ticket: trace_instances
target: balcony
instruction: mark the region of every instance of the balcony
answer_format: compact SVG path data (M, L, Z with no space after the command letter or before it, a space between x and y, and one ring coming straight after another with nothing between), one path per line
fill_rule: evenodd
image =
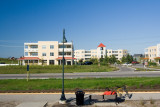
M29 49L24 49L25 52L38 52L38 48L34 49L36 48L31 48Z
M72 55L64 55L64 57L72 57ZM58 57L63 57L63 55L58 55Z
M64 48L64 52L72 52L72 48ZM59 50L58 48L59 52L63 52L63 48L59 48Z

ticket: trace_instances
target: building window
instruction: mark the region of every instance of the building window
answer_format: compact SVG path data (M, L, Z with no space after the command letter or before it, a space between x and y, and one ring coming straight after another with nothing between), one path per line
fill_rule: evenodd
M50 45L50 49L54 49L54 45Z
M28 52L25 52L25 56L28 56Z
M103 50L103 47L101 47L100 50Z
M85 57L90 56L92 55L85 55Z
M46 49L46 45L42 45L42 49Z
M28 49L28 45L25 45L25 49Z
M50 56L54 56L54 53L52 52L50 52Z
M71 48L71 45L67 45L66 48Z
M85 53L91 53L91 51L85 51Z
M38 56L38 53L36 52L32 53L31 52L31 56Z
M46 56L46 53L42 53L42 56Z
M59 48L63 48L63 45L59 45ZM66 48L66 45L64 45L64 48Z
M31 48L33 49L37 49L39 47L36 45L32 45Z

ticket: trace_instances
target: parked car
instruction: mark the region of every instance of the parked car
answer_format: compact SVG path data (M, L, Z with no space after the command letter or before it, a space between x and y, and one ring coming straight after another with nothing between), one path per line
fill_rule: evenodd
M122 64L122 65L127 66L131 66L132 64L127 62L127 63Z
M5 62L0 62L0 64L5 64Z
M92 65L93 63L89 61L87 61L82 64L84 65Z
M135 61L133 61L132 64L139 64L139 62Z

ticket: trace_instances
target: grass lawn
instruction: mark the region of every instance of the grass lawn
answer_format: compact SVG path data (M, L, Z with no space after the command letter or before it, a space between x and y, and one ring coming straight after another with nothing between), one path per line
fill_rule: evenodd
M141 68L136 68L136 71L159 71L159 70L152 68L154 69L149 69L145 68L147 69Z
M0 63L11 64L18 64L18 60L13 60L5 58L0 58Z
M149 66L149 68L151 68L160 69L160 66Z
M65 79L65 90L73 90L77 88L82 89L105 89L105 87L114 88L117 86L121 86L126 85L130 88L128 89L155 89L159 88L160 90L160 78L158 77L135 77L133 78L92 78L74 79ZM32 79L27 82L26 79L17 79L11 80L0 80L0 89L1 91L20 90L22 91L27 90L61 90L62 82L62 80L60 79Z
M67 65L69 66L65 66L65 73L81 72L108 72L118 70L117 68L108 66L100 66L100 67L97 65L75 65L71 66ZM30 65L30 73L61 73L62 71L62 66L56 65L42 66L38 65L40 66L36 65L32 65L31 67ZM25 74L27 69L27 66L0 66L0 74Z

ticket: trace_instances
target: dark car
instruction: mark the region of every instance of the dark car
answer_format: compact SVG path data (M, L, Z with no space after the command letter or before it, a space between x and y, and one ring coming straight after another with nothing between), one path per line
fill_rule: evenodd
M5 64L5 62L0 62L0 64Z
M84 65L89 65L94 64L92 62L88 61L87 61L82 64Z

